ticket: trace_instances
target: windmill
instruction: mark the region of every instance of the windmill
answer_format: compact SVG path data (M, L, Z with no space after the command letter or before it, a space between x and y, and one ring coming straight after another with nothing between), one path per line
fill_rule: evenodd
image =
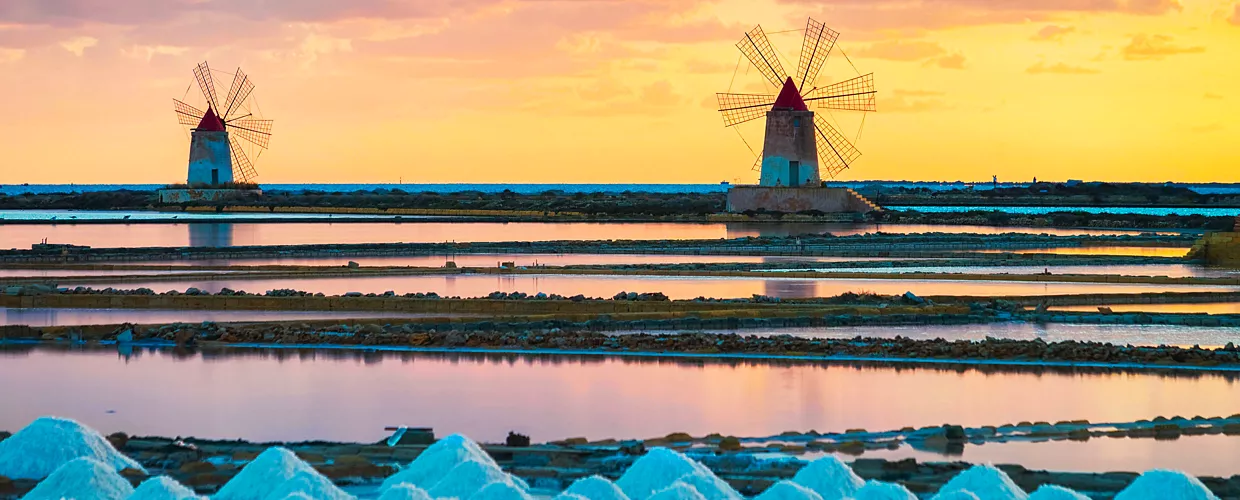
M736 45L740 51L769 83L780 89L778 95L717 93L719 109L726 127L733 127L766 116L767 120L763 149L754 167L761 170L759 185L764 186L805 186L818 185L823 175L833 178L854 163L861 153L824 115L810 110L876 111L873 73L819 87L814 84L819 73L841 34L810 18L805 29L796 72L790 75L785 73L778 54L760 25L746 33Z
M181 125L191 127L191 139L187 182L192 185L216 185L234 182L253 183L258 177L250 156L256 159L268 146L271 134L272 120L263 119L253 97L254 83L240 68L234 73L226 95L220 100L214 75L206 62L202 62L192 71L201 94L200 105L192 105L182 100L174 99L174 110ZM186 92L187 98L194 84L192 82Z

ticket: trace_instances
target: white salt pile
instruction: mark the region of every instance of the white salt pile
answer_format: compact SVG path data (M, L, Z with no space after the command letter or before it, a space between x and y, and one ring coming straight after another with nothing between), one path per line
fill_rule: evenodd
M468 460L461 463L449 471L431 488L426 492L433 498L449 498L466 499L491 483L498 482L503 482L511 484L519 489L525 489L523 483L519 483L511 476L503 471L492 461L484 463L472 460Z
M1007 474L989 464L975 465L957 475L950 480L940 489L940 494L958 491L968 491L985 500L1026 500L1029 496L1014 483Z
M276 500L316 500L315 498L310 496L305 493L301 492L293 492Z
M754 498L757 500L823 500L821 496L815 492L797 483L787 480L782 480L769 487L761 494Z
M422 489L412 484L406 483L393 486L389 488L381 494L378 500L431 500L431 497Z
M1055 485L1043 485L1028 496L1029 500L1090 500L1089 497L1070 489Z
M833 455L827 455L808 464L804 467L793 477L792 481L814 491L827 500L850 498L863 486L864 481L852 471L852 469Z
M590 498L581 495L563 492L553 498L553 500L591 500Z
M647 454L637 459L615 483L630 500L645 500L658 491L669 487L684 475L704 473L714 475L706 467L682 454L667 448L657 447L649 450Z
M1143 473L1127 487L1114 497L1114 500L1219 500L1199 479L1177 471L1155 469Z
M54 417L40 417L8 438L0 442L0 475L13 479L41 479L47 477L60 467L70 461L82 457L91 458L116 470L130 468L146 472L138 463L120 453L98 432L73 420Z
M933 500L980 500L978 496L971 492L960 490L956 491L940 493L931 498Z
M675 481L668 487L660 490L649 496L649 500L706 500L704 496L693 487L681 481Z
M486 485L467 499L470 500L532 500L532 497L523 489L511 482L507 481L498 481Z
M279 485L267 496L267 500L278 500L286 498L294 493L301 493L318 500L353 500L354 496L343 491L330 480L314 469L308 468L297 472L290 478Z
M689 485L698 491L702 496L708 500L743 500L743 497L725 481L719 478L703 466L701 471L687 474L677 480Z
M865 483L854 495L853 500L917 500L916 496L902 485L871 480Z
M117 473L112 466L91 458L84 457L68 461L40 482L22 500L60 500L64 499L83 500L125 500L135 491L129 482Z
M471 461L498 466L490 456L473 441L461 434L453 434L437 441L421 453L404 469L386 479L381 486L382 491L398 484L409 483L428 491L455 467L466 461Z
M213 496L213 500L264 500L275 490L298 473L305 471L315 472L310 465L300 459L291 451L282 447L272 447L264 451L230 480Z
M630 500L620 488L613 482L603 477L597 475L593 475L576 481L567 488L564 492L565 494L582 496L590 500Z
M190 489L167 476L159 476L146 480L138 486L128 500L206 500L205 498L196 494Z

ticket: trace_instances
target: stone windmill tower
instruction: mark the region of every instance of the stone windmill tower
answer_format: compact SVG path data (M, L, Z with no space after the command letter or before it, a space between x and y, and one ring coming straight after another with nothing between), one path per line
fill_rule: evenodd
M250 155L256 159L268 147L271 135L272 120L262 119L253 97L254 84L240 68L234 74L227 94L222 101L217 97L215 80L207 63L203 62L194 69L194 75L200 91L203 111L198 107L174 98L174 108L180 124L191 127L187 183L191 186L217 186L235 183L254 183L258 177Z

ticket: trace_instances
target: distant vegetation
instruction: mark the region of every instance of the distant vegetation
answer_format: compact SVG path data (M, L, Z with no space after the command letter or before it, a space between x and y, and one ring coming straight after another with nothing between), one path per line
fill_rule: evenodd
M949 205L1088 206L1240 206L1240 195L1222 194L1201 194L1184 187L1159 184L1084 182L1066 183L1037 183L1029 186L991 189L974 189L970 188L937 191L926 188L902 188L886 189L879 193L864 193L879 205Z
M250 190L259 189L258 183L236 182L226 182L228 183L213 184L198 183L192 184L181 183L175 184L170 184L164 187L164 189L229 189Z

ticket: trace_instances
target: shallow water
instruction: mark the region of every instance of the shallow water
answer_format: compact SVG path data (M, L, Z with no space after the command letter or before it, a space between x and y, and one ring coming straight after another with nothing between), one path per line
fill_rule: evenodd
M423 317L433 315L397 312L353 311L269 311L235 310L218 311L200 310L118 309L67 309L45 308L0 308L0 326L15 325L25 325L34 327L55 326L68 326L129 323L144 324L219 322L278 321L333 319L399 318ZM436 314L432 316L468 316L457 314Z
M1178 291L1232 291L1238 288L1211 286L1044 282L969 281L965 280L861 279L733 278L528 274L455 274L449 275L414 276L342 277L325 278L233 280L225 279L120 283L95 282L87 285L96 289L109 287L130 289L144 287L160 292L171 290L185 291L189 286L213 293L225 288L259 293L275 289L291 289L335 295L351 292L378 293L393 291L398 294L434 292L442 296L481 297L496 291L554 294L609 298L620 292L661 292L673 299L690 299L702 296L716 298L745 298L756 294L785 298L831 297L847 292L896 295L911 291L920 296L945 295L990 296L1131 293ZM77 286L71 279L58 284L63 287Z
M122 270L60 269L0 269L0 278L28 278L54 276L109 276L132 275L162 275L201 272L194 270ZM231 271L212 271L226 273Z
M307 265L312 266L345 265L350 261L356 261L362 266L399 266L440 267L451 261L462 267L497 267L500 262L514 262L517 267L528 267L539 265L556 266L589 265L677 264L690 263L757 263L812 262L887 261L905 259L884 257L829 257L795 256L685 255L641 254L511 254L464 253L405 256L309 257L281 257L246 259L227 259L160 261L138 261L142 264L157 265Z
M953 266L949 265L937 266L899 267L815 268L801 269L822 272L908 273L1002 274L1019 275L1041 274L1048 272L1054 275L1077 275L1148 276L1230 278L1240 277L1240 270L1208 267L1192 264L1141 264L1139 265L1059 265L1037 266Z
M877 365L552 356L239 349L177 354L170 350L138 349L124 356L115 348L59 348L0 345L0 380L23 380L21 384L0 384L0 429L16 430L38 416L51 414L75 418L104 432L281 441L311 439L376 442L387 425L431 426L439 436L460 431L478 440L499 441L511 430L530 435L536 442L582 435L591 439L656 437L676 431L760 437L791 430L841 431L850 428L881 430L953 423L969 426L996 425L1021 421L1089 419L1094 422L1116 422L1175 415L1225 416L1235 413L1240 391L1236 378L1215 374L1169 376L1143 372L1060 370L1003 371L960 367L915 368ZM1132 461L1106 464L1124 470L1142 470L1149 457L1132 455ZM1224 463L1230 456L1197 454L1202 458ZM996 461L1021 462L1020 454Z
M1019 322L955 325L875 326L827 327L765 329L710 330L719 333L737 333L743 335L785 335L814 338L849 338L860 337L887 338L902 337L922 340L943 339L951 341L960 340L980 341L990 337L1007 339L1028 340L1041 339L1046 342L1075 341L1101 342L1122 345L1139 345L1146 346L1169 345L1186 347L1196 345L1208 348L1224 346L1229 342L1240 342L1240 331L1232 327L1194 327L1171 325L1103 325L1058 323L1042 324Z
M1151 207L1066 207L1044 206L884 206L890 210L913 210L925 213L953 213L979 211L989 212L995 211L1013 214L1042 215L1057 212L1081 212L1093 214L1135 214L1161 216L1170 215L1201 215L1211 217L1232 217L1240 215L1240 208L1178 207L1171 208Z
M1115 304L1103 305L1118 313L1127 312L1193 313L1222 314L1240 314L1240 302L1220 302L1218 303L1194 303L1172 304ZM1050 306L1050 311L1076 311L1097 312L1100 306ZM1240 341L1240 333L1236 333L1237 341Z
M469 242L588 240L672 240L737 238L764 236L789 236L827 233L842 236L879 232L894 233L916 233L939 232L988 234L1009 233L1068 235L1095 234L1101 235L1133 234L1129 231L1101 229L1003 228L987 226L964 226L791 223L621 223L454 222L385 223L241 223L0 225L0 245L7 248L24 248L45 238L52 243L66 243L96 247L216 247L260 245Z
M1138 246L1087 246L1085 247L1068 247L1004 250L979 250L978 253L1052 254L1065 255L1101 255L1124 256L1171 257L1185 257L1189 251L1189 247L1160 247Z

